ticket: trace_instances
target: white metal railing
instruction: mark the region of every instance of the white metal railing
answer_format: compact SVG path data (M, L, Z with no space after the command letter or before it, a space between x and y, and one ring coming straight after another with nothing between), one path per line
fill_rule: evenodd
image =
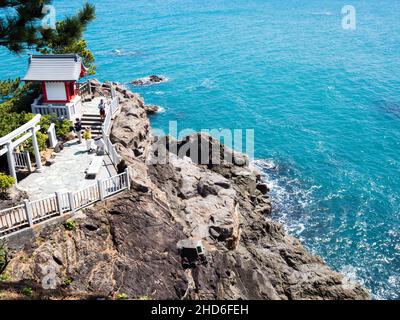
M119 190L127 188L129 184L129 178L127 174L123 173L116 176L106 179L102 181L102 188L104 192L104 196L107 197L119 192Z
M110 112L107 111L109 110L107 107L106 112L106 117L104 121L102 126L102 130L108 135L111 128L112 120L112 116Z
M81 103L81 99L78 95L72 102L64 104L54 104L50 103L46 104L43 104L43 98L41 94L37 99L35 99L31 106L32 113L36 114L47 115L54 115L58 118L68 119L69 120L73 120L77 113L78 113L78 109Z
M118 97L114 97L112 101L111 102L110 106L110 110L113 116L115 114L118 109L119 105L119 99Z
M77 83L78 92L80 96L82 96L86 95L91 94L91 85L89 81L88 81L81 83Z
M31 207L32 217L33 223L36 223L45 220L54 216L58 214L58 209L56 195L53 195L46 198L33 201L32 201L26 204Z
M30 171L32 171L32 165L30 159L29 152L27 151L23 151L25 152L13 152L14 157L15 167L19 169L27 169Z
M55 128L55 124L53 123L51 123L48 130L47 131L48 136L49 140L49 144L50 148L52 148L56 147L57 143L57 138Z
M110 131L112 122L112 120L119 107L119 101L118 97L114 97L111 102L106 108L106 117L102 126L103 131L108 135Z
M76 210L87 206L99 200L100 198L99 188L98 185L91 185L93 186L89 186L82 190L78 191L73 194L74 208Z
M61 106L50 105L40 105L32 104L31 109L32 109L32 113L36 114L47 115L55 115L59 118L68 118L69 120L68 110L66 106L65 105Z
M67 193L56 193L57 199L58 197L59 205L61 208L61 212L66 212L71 211L71 207L69 198L69 194Z
M103 130L102 135L105 146L105 149L109 156L112 162L115 166L118 165L121 160L121 158L118 154L108 135L105 134Z
M102 137L105 144L105 147L106 151L110 157L114 165L118 165L121 159L116 150L109 137L109 133L111 129L112 120L116 112L118 111L119 107L119 100L117 96L115 96L107 107L106 112L106 118L102 126Z
M74 212L90 205L98 201L101 201L126 189L130 189L129 176L128 168L125 172L104 180L98 180L96 184L87 187L79 191L67 193L58 193L42 199L30 201L24 199L24 204L6 209L0 211L0 238L10 235L22 229L32 227L35 225L41 224L52 218L68 212Z
M25 210L25 205L19 205L12 208L5 209L0 211L0 238L4 234L13 232L19 229L24 227L29 226L29 224Z

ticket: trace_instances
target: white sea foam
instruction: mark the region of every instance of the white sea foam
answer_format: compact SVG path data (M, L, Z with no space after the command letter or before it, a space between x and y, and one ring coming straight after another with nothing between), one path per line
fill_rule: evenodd
M117 56L137 56L141 54L141 52L134 50L115 49L114 49L112 51L111 49L110 55Z
M353 282L357 282L361 284L363 284L363 280L361 279L357 276L358 270L359 269L351 265L345 265L340 271L347 279Z
M329 11L324 11L326 12L312 12L311 15L320 16L332 16L333 13Z
M209 90L216 88L215 80L214 82L213 80L206 78L208 79L205 79L201 82L200 87L206 88L207 89L211 89Z
M217 88L218 87L216 82L214 80L207 78L199 81L197 84L188 86L185 90L189 92L191 92L203 89L208 90L212 90Z
M284 224L288 232L298 237L301 239L301 234L306 230L308 217L307 213L307 209L313 202L313 193L321 187L317 186L312 186L308 189L302 185L298 178L292 178L286 175L279 173L281 167L271 159L265 160L256 160L251 164L261 172L263 179L271 191L270 193L273 207L273 215L275 219Z
M135 50L128 50L116 48L114 49L108 50L95 51L96 56L105 56L122 57L137 56L143 54L139 51Z

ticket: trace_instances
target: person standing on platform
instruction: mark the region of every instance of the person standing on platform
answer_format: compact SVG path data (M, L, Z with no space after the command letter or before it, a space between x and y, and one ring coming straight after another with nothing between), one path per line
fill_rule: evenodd
M76 121L74 125L74 128L78 138L78 142L79 144L82 143L82 126L81 122L79 118L76 118Z
M98 106L100 113L101 122L104 122L106 115L106 107L105 103L103 99L102 98Z
M91 153L93 150L91 144L92 146L92 138L91 129L88 127L84 129L83 137L86 141L87 149L88 153Z

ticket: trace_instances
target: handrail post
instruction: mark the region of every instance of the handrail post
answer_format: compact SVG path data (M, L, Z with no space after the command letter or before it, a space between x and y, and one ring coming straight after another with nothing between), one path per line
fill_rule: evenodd
M65 106L66 114L66 116L68 120L72 120L72 115L70 111L70 107L68 102Z
M62 198L61 193L59 192L54 193L56 194L56 198L59 214L62 215L63 213Z
M7 155L8 165L10 176L12 176L17 182L17 177L15 167L15 160L13 151L13 147L11 141L9 143L8 141L6 145L7 149Z
M68 195L70 207L72 213L75 213L76 211L74 203L74 196L73 192L69 192Z
M100 199L102 202L105 198L105 194L103 186L103 180L99 180L101 179L97 180L98 187Z
M125 173L127 181L127 190L130 190L130 179L129 168L128 166L125 170Z
M30 227L33 227L33 220L32 207L30 202L28 202L30 201L26 199L24 200L25 210L26 216Z
M28 151L24 151L24 155L26 160L28 170L30 171L28 172L33 172L33 169L29 153Z

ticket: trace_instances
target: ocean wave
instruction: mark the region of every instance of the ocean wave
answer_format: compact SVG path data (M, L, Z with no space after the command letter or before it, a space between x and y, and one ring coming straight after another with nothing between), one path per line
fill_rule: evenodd
M312 12L311 15L318 16L332 16L333 14L332 12L328 11L324 12Z
M342 273L350 281L359 283L369 290L373 299L400 299L400 274L394 265L399 254L400 246L397 241L399 234L397 229L391 228L386 231L385 237L389 239L383 242L378 238L372 242L375 232L379 229L382 233L384 225L370 226L368 214L368 210L371 206L367 201L372 201L369 196L350 217L347 212L347 204L350 200L347 188L341 186L334 190L322 190L320 186L304 178L299 170L290 164L269 159L254 160L252 165L260 171L262 178L270 189L270 193L273 209L272 218L283 224L288 233L298 238L311 253L322 256L327 263L332 269ZM373 191L377 186L373 184L368 184L367 191ZM378 278L374 273L376 268L381 270ZM379 246L384 246L385 250L376 250ZM339 208L332 212L331 207ZM347 231L351 228L352 234Z
M166 93L163 91L157 91L153 92L155 95L163 95Z
M165 113L166 112L165 108L161 107L160 106L157 112L158 114Z
M214 80L207 78L201 80L196 84L191 85L186 88L186 91L191 92L197 91L200 90L213 90L217 88L218 87L217 83Z
M269 188L273 207L273 215L274 219L282 223L290 234L294 235L300 238L303 232L307 229L308 219L308 207L314 203L314 192L321 187L314 185L310 187L304 186L298 176L290 174L291 168L286 165L277 163L269 158L263 160L256 160L251 164L260 171L262 178Z
M116 49L112 49L110 50L96 51L95 54L99 56L103 56L120 57L139 56L143 54L142 52L135 50Z
M365 286L365 282L362 277L359 276L360 272L360 268L350 265L344 265L339 271L340 273L344 275L345 278L349 281L354 283L358 283L363 286ZM375 299L379 299L379 297L375 296L374 297Z

